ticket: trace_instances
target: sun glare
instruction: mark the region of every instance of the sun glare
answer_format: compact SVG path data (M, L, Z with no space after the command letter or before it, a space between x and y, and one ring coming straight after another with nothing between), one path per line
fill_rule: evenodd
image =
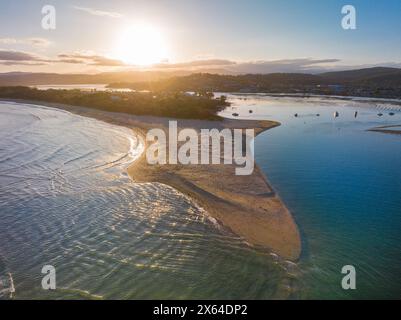
M147 66L162 62L168 59L168 51L164 36L160 30L152 25L141 24L127 28L121 32L116 48L115 57L128 64L133 65Z

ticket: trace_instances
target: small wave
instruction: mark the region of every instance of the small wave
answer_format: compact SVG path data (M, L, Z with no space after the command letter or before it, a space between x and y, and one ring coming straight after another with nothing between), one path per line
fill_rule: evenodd
M80 297L85 299L94 300L102 300L105 298L102 296L93 294L86 290L70 288L59 288L56 290L59 290L68 294L78 295Z

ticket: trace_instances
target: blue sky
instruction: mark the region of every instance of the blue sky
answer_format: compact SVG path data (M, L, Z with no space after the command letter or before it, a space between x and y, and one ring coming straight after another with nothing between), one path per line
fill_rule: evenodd
M52 71L56 67L61 72L108 70L125 67L116 63L102 63L101 56L106 59L121 60L115 49L117 37L128 28L139 21L156 27L161 34L169 52L167 59L172 64L201 60L218 61L217 67L232 68L242 71L257 69L260 63L262 70L285 71L302 68L346 68L350 66L389 65L399 66L401 62L401 0L354 0L350 1L328 0L282 0L246 1L210 0L196 1L192 0L98 1L41 1L3 0L0 4L0 72L20 70L25 71ZM341 7L351 3L357 10L357 30L342 30L341 25ZM46 3L56 7L56 30L42 30L41 25L41 9ZM19 56L18 60L12 60L12 52L21 52L35 57L30 63L29 56L26 61ZM59 54L69 58L80 58L83 63L62 63ZM136 46L132 45L127 49L135 51ZM36 42L31 39L42 39Z

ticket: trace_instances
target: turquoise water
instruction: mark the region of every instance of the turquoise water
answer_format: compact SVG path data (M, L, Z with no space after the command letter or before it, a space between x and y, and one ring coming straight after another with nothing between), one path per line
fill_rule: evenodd
M272 119L282 122L281 126L264 133L255 140L256 161L268 176L269 180L294 215L303 236L303 254L299 263L301 288L300 298L334 299L341 298L401 298L401 136L365 131L376 126L401 124L401 113L398 107L382 104L378 105L351 101L320 99L275 98L263 96L229 96L234 106L223 113L228 117L235 111L241 118L260 119ZM352 265L356 268L357 290L347 292L341 288L341 268L345 265ZM334 111L339 111L339 117L333 118ZM395 112L393 116L388 115L390 111ZM354 117L355 110L359 114Z

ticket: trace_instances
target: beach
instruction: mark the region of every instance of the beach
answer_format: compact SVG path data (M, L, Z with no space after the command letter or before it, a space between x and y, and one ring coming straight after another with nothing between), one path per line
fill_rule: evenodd
M222 228L239 236L249 244L276 254L285 259L295 261L299 258L301 251L301 240L297 226L291 214L267 180L265 176L257 165L250 176L235 176L235 166L226 164L212 165L148 165L145 154L147 146L145 142L145 152L133 163L127 169L129 176L137 183L147 183L154 182L168 185L188 196L207 212L210 217L217 221ZM173 119L143 116L137 116L120 113L113 113L80 107L61 104L33 101L6 99L13 102L41 105L65 110L83 116L94 118L99 120L133 129L144 141L147 130L155 128L167 130L168 121ZM210 128L225 129L255 129L255 135L278 126L278 122L270 121L225 119L221 121L187 120L178 120L178 128L191 128L197 130Z

